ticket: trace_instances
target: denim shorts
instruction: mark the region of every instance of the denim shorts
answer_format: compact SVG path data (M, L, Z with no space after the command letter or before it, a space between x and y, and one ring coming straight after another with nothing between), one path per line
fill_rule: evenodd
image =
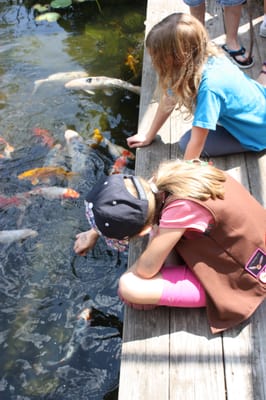
M218 3L222 6L234 6L243 4L247 0L217 0ZM183 0L186 5L193 7L198 6L206 0Z

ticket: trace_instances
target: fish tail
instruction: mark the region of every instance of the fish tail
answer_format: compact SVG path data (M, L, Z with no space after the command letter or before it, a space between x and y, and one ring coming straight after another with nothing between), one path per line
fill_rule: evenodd
M34 83L34 87L32 93L32 95L34 95L40 86L44 81L43 79L41 80L36 80Z

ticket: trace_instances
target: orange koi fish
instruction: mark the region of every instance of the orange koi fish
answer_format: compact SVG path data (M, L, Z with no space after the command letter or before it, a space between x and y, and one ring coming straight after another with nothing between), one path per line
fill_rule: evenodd
M92 310L90 308L86 308L78 315L77 319L85 319L83 320L87 321L91 320L92 316Z
M114 163L110 172L110 174L117 174L122 173L124 167L126 166L127 162L127 157L122 155L123 156L118 157Z
M129 68L133 73L133 74L136 78L137 74L136 67L135 67L137 63L139 63L138 59L133 56L132 54L128 54L125 62L125 65L129 67Z
M79 193L74 190L75 189L60 187L53 186L49 187L39 187L32 190L27 193L30 195L39 195L49 200L60 199L68 199L66 198L76 199L80 197Z
M54 144L54 140L51 134L48 130L37 127L33 128L33 130L34 136L40 136L44 144L51 148Z
M45 181L49 180L49 177L53 176L69 178L76 174L75 173L67 171L64 168L56 166L46 166L48 167L33 168L35 169L28 170L18 175L18 179L22 180L25 179L29 179L33 185L35 185L40 181Z

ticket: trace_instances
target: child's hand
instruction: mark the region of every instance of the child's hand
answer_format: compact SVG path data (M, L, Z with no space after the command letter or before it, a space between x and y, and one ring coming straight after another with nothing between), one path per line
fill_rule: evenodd
M92 249L95 245L99 236L98 236L97 232L92 229L91 230L84 232L82 232L76 235L76 240L74 246L74 250L78 255L82 256L86 255L88 251Z
M127 139L127 143L130 148L133 148L146 146L150 144L151 142L151 140L147 139L146 135L139 133L137 134L132 136L128 138Z

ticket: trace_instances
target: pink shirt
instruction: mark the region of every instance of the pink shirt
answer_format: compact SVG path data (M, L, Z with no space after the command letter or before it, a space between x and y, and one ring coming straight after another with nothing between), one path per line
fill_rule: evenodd
M176 200L168 204L164 209L163 209L159 225L162 228L178 228L176 229L185 228L188 230L192 230L196 231L205 232L208 227L213 221L213 217L210 211L209 211L197 203L189 200Z

